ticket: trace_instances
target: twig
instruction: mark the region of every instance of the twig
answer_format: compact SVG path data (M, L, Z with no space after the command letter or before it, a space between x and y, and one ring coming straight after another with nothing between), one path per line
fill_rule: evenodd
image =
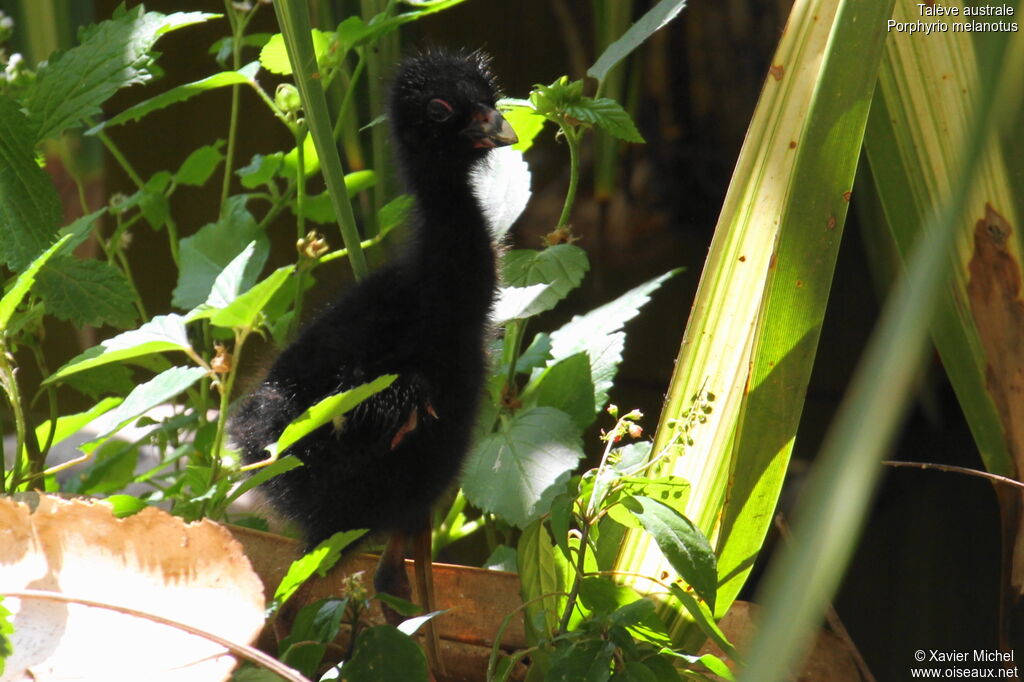
M896 468L917 468L927 470L935 470L953 473L958 473L981 478L987 479L992 482L1022 489L1024 489L1024 483L1011 478L974 469L952 465L933 463L898 461L883 461L882 464Z
M109 610L159 623L211 641L223 647L237 657L243 658L263 667L291 682L310 682L307 678L288 666L249 645L238 644L214 634L184 623L168 619L158 615L130 608L98 601L71 596L56 592L44 590L4 590L3 596L22 599L35 599L78 604L89 607Z

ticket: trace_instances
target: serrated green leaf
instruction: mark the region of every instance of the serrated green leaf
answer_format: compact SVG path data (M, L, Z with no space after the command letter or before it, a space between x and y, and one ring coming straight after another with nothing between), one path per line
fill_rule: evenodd
M595 392L595 407L599 411L607 404L609 391L622 358L625 336L620 330L624 324L637 315L641 307L649 301L649 294L656 290L669 278L677 274L680 270L673 270L636 287L613 301L582 316L577 316L551 335L551 359L549 365L581 351L587 352L591 363L591 374Z
M378 222L381 232L385 233L401 224L406 220L414 205L414 201L411 195L403 194L396 197L383 206L378 213Z
M242 290L245 272L255 252L256 242L254 241L248 244L221 272L214 281L208 297L203 306L211 308L210 314L227 306L234 301ZM195 319L200 316L189 314L189 320Z
M482 567L489 570L502 571L515 573L517 570L517 555L515 549L506 545L502 544L497 546L487 559L483 563Z
M505 255L503 266L503 276L505 283L511 287L528 288L523 294L529 296L533 299L517 317L526 317L551 309L573 289L579 285L589 268L589 263L584 250L570 244L559 244L540 251L530 250L512 250ZM541 291L535 287L541 284L549 285Z
M202 22L221 15L196 12L175 13L166 16L158 12L145 12L140 5L132 9L117 11L111 19L83 30L80 45L51 56L46 67L40 70L26 102L36 141L57 135L65 129L77 125L83 118L100 114L100 105L121 88L151 80L154 57L151 49L161 35L185 26Z
M250 190L271 182L280 167L284 156L281 151L266 155L255 154L248 165L238 169L236 173L239 177L242 185Z
M86 241L90 236L93 224L101 217L107 213L107 208L105 207L86 215L78 218L68 225L61 228L58 232L58 236L62 237L66 235L71 235L71 239L65 243L60 252L64 255L70 255L78 246Z
M62 379L65 385L96 401L103 396L123 396L130 392L135 384L132 373L126 365L106 365L93 369L71 374Z
M83 260L70 256L57 256L39 273L36 288L38 294L45 303L50 314L79 326L98 326L106 324L122 328L133 326L137 318L131 286L124 274L108 262L95 260Z
M43 385L51 383L68 375L110 363L170 350L187 351L192 349L187 337L184 318L176 314L157 316L137 329L122 333L78 355L44 380Z
M222 72L199 80L174 87L154 97L127 108L109 120L101 123L87 130L85 134L92 135L106 128L138 120L152 112L189 99L200 93L228 86L243 84L253 84L259 66L257 62L252 62L235 71Z
M271 36L261 49L259 57L259 62L262 67L271 73L279 75L292 75L292 68L288 57L283 35L279 33ZM325 32L318 29L311 29L311 35L314 51L319 65L329 50L335 34Z
M134 389L117 408L105 414L92 423L97 433L88 443L94 443L122 428L130 420L141 415L156 406L178 395L199 380L207 371L201 367L172 367Z
M240 295L226 307L213 313L209 318L212 324L222 327L251 329L255 327L261 313L277 292L288 279L294 271L294 267L290 265L278 269L265 279L251 287L248 291Z
M575 119L595 125L615 136L626 141L637 143L645 142L628 113L614 100L607 98L583 98L577 103L566 107L565 113Z
M648 532L652 535L665 557L676 571L713 610L716 596L718 581L715 555L706 537L684 516L670 507L656 500L640 495L630 497L640 508L628 507Z
M174 181L181 185L201 186L206 183L219 165L224 159L224 155L221 150L224 146L224 140L217 140L214 144L201 146L195 150L188 156L174 175Z
M311 577L315 574L323 575L335 565L340 558L342 550L365 534L366 530L352 530L336 533L320 543L312 550L291 564L287 572L275 590L271 610L277 610Z
M9 321L14 312L32 287L40 270L73 237L65 235L36 258L27 269L22 272L8 291L0 299L0 336L4 336Z
M528 373L534 368L544 366L550 358L551 341L549 335L543 332L537 334L529 346L521 354L516 364L516 371L520 373Z
M550 670L545 678L546 682L603 682L611 677L611 664L615 648L613 643L600 639L589 639L559 648L552 661Z
M178 283L173 293L172 304L188 311L206 301L217 277L230 262L252 241L256 240L256 249L243 278L243 289L248 289L255 281L269 254L269 242L245 206L247 195L237 195L229 198L225 214L217 222L208 224L193 235L180 241L180 269Z
M578 429L569 415L551 407L537 407L520 411L500 425L498 430L475 444L467 460L462 481L463 489L469 501L482 510L497 514L513 525L523 527L547 512L553 499L562 489L583 453Z
M645 41L654 33L674 18L685 6L687 0L663 0L649 10L617 40L607 47L595 63L586 74L602 82L610 69Z
M15 102L0 95L0 260L17 272L26 267L53 242L62 211L59 198L47 174L36 164L34 152L35 138L30 124Z
M591 379L589 358L586 353L582 352L563 359L535 373L521 395L522 404L526 407L544 406L556 408L569 415L581 431L594 421L596 413L594 401L594 387Z
M342 668L341 679L347 682L426 682L428 678L427 663L423 651L416 641L389 625L378 625L363 631L358 637L352 657Z
M292 421L283 431L274 445L274 452L281 453L297 441L352 409L371 396L385 389L397 379L398 375L392 374L381 376L374 380L345 391L327 397L306 410Z

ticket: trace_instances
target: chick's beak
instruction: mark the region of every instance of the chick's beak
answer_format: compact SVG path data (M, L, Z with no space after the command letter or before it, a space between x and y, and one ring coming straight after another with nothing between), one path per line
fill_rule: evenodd
M518 143L518 137L509 123L494 109L481 103L474 106L471 123L463 131L463 135L472 140L474 148L491 148Z

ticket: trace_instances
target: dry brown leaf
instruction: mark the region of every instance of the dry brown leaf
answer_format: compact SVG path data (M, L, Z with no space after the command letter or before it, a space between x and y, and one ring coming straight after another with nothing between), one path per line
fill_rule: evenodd
M21 590L44 590L133 609L190 625L233 642L247 644L257 636L264 622L262 586L240 546L225 529L207 520L189 524L154 507L124 519L117 519L103 502L38 495L38 505L32 511L27 504L0 497L0 593ZM3 605L12 611L14 653L6 662L6 671L0 682L30 680L130 680L198 682L227 679L236 661L222 646L170 626L113 611L74 604L7 597Z

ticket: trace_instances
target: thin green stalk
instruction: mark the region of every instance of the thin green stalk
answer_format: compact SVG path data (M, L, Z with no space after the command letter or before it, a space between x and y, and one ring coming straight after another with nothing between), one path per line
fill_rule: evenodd
M145 184L134 168L117 146L110 138L105 131L101 129L96 134L111 155L118 163L132 182L138 189L142 189ZM82 120L89 126L96 127L91 118L87 117Z
M5 347L0 346L0 385L3 389L11 407L15 422L16 446L11 472L11 492L17 488L21 475L22 452L27 450L26 424L19 387L14 369L8 360L9 356ZM3 482L0 480L0 492L9 492L3 489Z
M139 291L134 279L129 262L123 250L117 248L116 255L119 262L131 288L134 298L133 302L142 320L148 320L149 318L144 305Z
M564 205L556 227L561 227L567 225L575 199L578 186L580 172L579 163L579 137L577 132L569 126L563 126L561 129L569 148L570 156L570 179Z
M307 124L312 135L344 244L350 250L350 264L356 279L362 279L368 274L368 268L360 247L359 233L350 201L347 193L341 161L332 134L331 122L312 44L307 6L304 0L279 0L274 6L294 71L295 81L302 100Z
M361 47L358 51L358 61L346 86L345 92L337 115L333 129L333 137L337 142L340 138L344 121L353 100L357 84L366 64L365 52Z
M42 471L47 454L52 446L56 431L59 412L55 388L54 384L47 384L45 390L47 397L49 416L49 428L45 443L40 449L40 457L34 462L30 470L31 475L36 475ZM39 344L33 342L30 346L41 376L46 377L50 375L45 357Z
M240 108L240 85L231 85L231 105L229 123L229 130L221 195L220 208L223 212L229 194L237 137L238 120ZM231 0L224 0L225 11L232 29L232 67L236 72L241 66L241 52L245 29L259 8L260 3L254 3L251 10L240 19L235 13Z
M585 560L589 537L589 532L591 525L588 518L583 519L580 541L580 546L577 555L577 561L574 573L573 583L567 598L566 605L563 612L556 635L566 632L580 591L582 581L585 571Z
M248 330L236 331L235 344L229 370L219 383L220 395L218 418L213 445L210 455L211 475L211 481L217 481L221 459L221 450L225 441L227 419L232 389L240 362L242 349L249 333Z

